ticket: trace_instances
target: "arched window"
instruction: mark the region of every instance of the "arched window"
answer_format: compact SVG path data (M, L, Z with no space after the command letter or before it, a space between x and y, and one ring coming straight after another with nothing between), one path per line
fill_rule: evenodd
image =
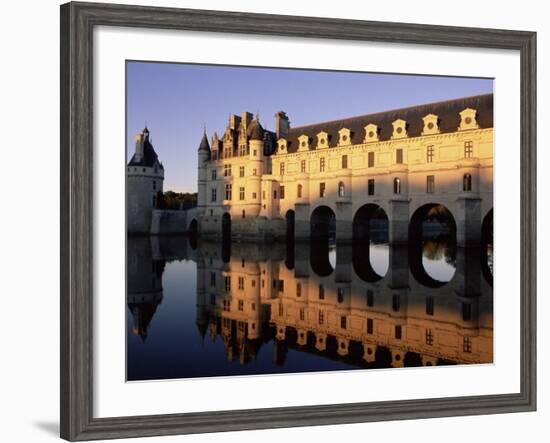
M471 191L472 189L472 178L471 174L467 173L463 175L463 191Z
M394 178L393 185L393 190L394 194L400 194L401 192L401 183L399 178Z
M302 190L303 188L301 184L298 184L297 187L297 196L298 198L302 198Z
M345 195L345 186L343 182L339 182L338 189L338 193L339 197L344 197Z

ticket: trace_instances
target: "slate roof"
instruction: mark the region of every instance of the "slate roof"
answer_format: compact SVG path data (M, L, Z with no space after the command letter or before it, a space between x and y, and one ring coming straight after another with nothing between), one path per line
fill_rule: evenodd
M148 138L144 139L143 156L140 161L135 161L135 152L127 166L135 166L152 167L158 160L158 156ZM163 164L160 164L161 169Z
M210 147L207 136L205 131L203 134L203 137L201 141L199 146L198 151L206 151L210 152Z
M440 133L448 133L456 131L460 123L460 112L466 108L472 108L477 110L477 122L480 128L488 128L493 127L493 93L462 98L392 110L303 126L291 128L286 138L288 142L287 149L289 153L296 152L299 146L298 137L305 134L310 137L310 150L317 148L317 134L323 131L328 133L329 148L337 146L339 139L338 131L342 128L348 128L351 132L351 144L362 144L366 133L364 127L370 123L378 126L380 141L390 140L393 132L393 121L400 119L407 121L407 132L409 137L415 137L420 136L423 129L424 123L422 118L429 114L434 114L438 116Z

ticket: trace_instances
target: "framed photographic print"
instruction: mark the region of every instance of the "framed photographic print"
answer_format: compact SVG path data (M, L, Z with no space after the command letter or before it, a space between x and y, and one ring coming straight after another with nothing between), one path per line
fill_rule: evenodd
M536 408L535 335L535 167L536 163L535 34L530 32L70 2L61 7L61 283L61 436L69 441L526 411Z

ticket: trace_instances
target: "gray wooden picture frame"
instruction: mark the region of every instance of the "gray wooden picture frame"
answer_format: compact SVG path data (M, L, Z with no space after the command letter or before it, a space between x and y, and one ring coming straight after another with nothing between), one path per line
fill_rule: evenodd
M61 6L61 215L61 363L61 437L70 441L303 426L528 411L536 410L536 33L532 32L319 18L89 3L69 3ZM462 397L291 407L281 408L102 418L93 417L93 184L93 102L92 81L93 28L100 25L145 28L224 32L312 38L357 40L517 50L521 59L521 268L521 352L521 393Z

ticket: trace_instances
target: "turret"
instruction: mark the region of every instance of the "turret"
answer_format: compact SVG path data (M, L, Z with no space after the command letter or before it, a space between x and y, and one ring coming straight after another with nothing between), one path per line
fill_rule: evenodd
M200 208L206 206L206 193L207 171L207 162L211 156L211 152L205 128L203 136L198 149L198 207Z

